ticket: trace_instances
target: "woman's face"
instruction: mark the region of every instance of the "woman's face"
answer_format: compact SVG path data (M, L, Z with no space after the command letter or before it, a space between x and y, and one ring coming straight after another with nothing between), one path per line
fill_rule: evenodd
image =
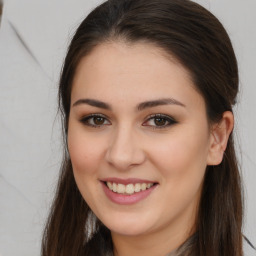
M185 232L190 232L195 222L196 211L200 196L204 176L209 157L209 150L212 136L207 120L205 103L203 98L197 91L186 69L173 58L165 56L161 50L150 44L142 43L128 45L121 42L100 44L88 55L81 60L76 72L72 87L70 113L68 131L68 145L76 183L83 197L97 217L115 234L133 236L144 235L156 232L166 232L178 235Z

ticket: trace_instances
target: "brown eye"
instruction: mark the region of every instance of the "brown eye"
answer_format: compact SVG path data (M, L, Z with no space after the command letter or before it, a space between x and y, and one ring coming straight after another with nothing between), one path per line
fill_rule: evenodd
M167 121L165 118L160 118L158 117L154 119L154 122L156 126L162 126L166 125Z
M157 129L166 128L172 125L177 123L177 121L171 117L167 115L161 114L154 114L156 115L152 115L141 125L144 126L148 126L152 128Z
M104 116L100 114L93 114L88 116L87 116L81 119L81 121L84 125L94 127L98 127L96 128L102 127L106 125L110 125L111 124L109 120Z
M106 120L102 117L97 117L97 116L93 118L93 121L95 125L103 125L105 121Z

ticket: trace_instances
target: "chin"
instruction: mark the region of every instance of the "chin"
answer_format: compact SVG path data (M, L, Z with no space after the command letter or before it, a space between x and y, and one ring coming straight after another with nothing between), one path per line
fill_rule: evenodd
M152 225L148 226L150 225L147 224L152 222L149 222L144 219L144 221L137 217L134 217L129 219L128 217L124 218L116 218L117 221L113 222L114 216L112 220L113 221L107 221L103 222L111 232L121 235L126 236L138 236L147 233L152 227Z
M128 227L119 226L116 226L108 228L110 229L111 233L115 233L119 235L126 236L139 236L144 234L147 233L146 228L134 227L134 228L130 226Z

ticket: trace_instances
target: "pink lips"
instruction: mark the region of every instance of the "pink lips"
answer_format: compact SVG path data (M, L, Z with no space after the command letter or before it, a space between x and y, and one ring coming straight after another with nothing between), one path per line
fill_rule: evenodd
M112 178L108 178L101 181L103 189L103 190L108 198L113 202L117 204L126 205L134 204L141 201L142 200L149 196L153 190L158 186L154 185L148 189L135 193L131 195L121 194L116 193L112 191L106 186L105 182L109 182L122 184L127 185L127 184L146 183L156 183L153 181L137 179L126 179Z

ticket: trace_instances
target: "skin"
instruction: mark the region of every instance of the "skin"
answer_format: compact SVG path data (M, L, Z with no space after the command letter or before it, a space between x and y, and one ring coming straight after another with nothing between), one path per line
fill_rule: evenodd
M124 42L112 42L98 45L90 54L83 58L77 68L72 87L70 112L68 132L68 147L72 163L76 183L82 195L94 213L111 231L114 247L114 254L121 256L135 255L163 256L176 248L195 231L195 222L206 166L220 163L224 152L229 135L233 127L233 115L229 112L225 112L220 123L210 126L207 120L205 103L203 98L195 88L188 71L171 56L167 57L162 51L155 46L146 43L128 44ZM114 203L108 199L103 190L101 180L109 177L146 179L157 182L157 186L148 197L137 203L130 205L122 205ZM180 103L153 106L138 110L137 106L142 102L162 99L171 98ZM109 105L112 109L105 109L99 106L92 106L87 103L77 103L82 99L91 99L100 101ZM159 128L156 124L155 114L163 114L172 118L176 122L163 121ZM101 114L103 118L97 128L90 125L95 123L93 118L83 122L90 114Z

